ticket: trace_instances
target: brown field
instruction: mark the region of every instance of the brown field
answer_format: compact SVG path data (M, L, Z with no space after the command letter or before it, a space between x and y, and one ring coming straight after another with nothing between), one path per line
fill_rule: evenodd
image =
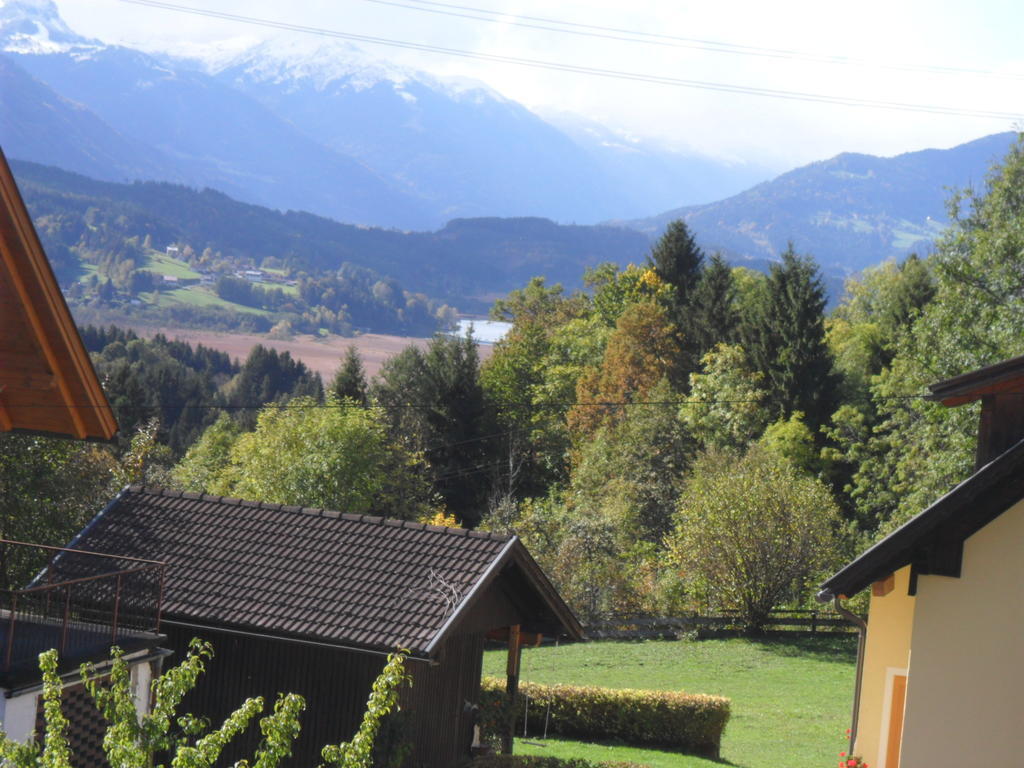
M376 375L384 361L411 344L424 348L430 339L415 337L405 337L377 334L364 334L349 338L333 335L325 339L308 335L298 335L288 340L271 339L262 334L239 334L188 329L164 329L136 327L135 331L143 336L151 336L158 332L164 333L167 337L205 346L226 352L232 357L244 361L252 347L258 344L273 348L280 352L286 352L320 374L326 382L330 381L348 347L353 344L359 351L368 376ZM480 359L488 358L492 349L490 345L479 345Z

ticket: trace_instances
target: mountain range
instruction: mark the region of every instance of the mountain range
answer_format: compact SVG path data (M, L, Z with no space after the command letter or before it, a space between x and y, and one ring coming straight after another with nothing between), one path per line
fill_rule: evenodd
M734 258L775 260L791 241L798 251L811 252L827 273L853 273L888 259L900 258L913 251L926 255L934 238L948 223L947 201L952 191L981 187L990 168L1005 155L1018 134L1007 132L988 136L946 150L928 149L887 158L850 153L800 167L736 195L710 204L676 208L649 218L616 222L656 238L673 219L684 219L705 249L718 250Z
M32 127L0 122L0 139L9 155L116 181L165 180L215 188L239 199L283 210L304 210L352 223L409 229L437 228L452 218L475 216L543 216L562 222L595 222L612 217L637 216L674 205L711 201L771 175L766 169L682 155L616 136L606 129L564 131L479 82L444 80L377 60L352 44L334 40L311 44L309 38L274 38L234 56L199 60L152 54L81 37L64 24L51 0L7 0L0 8L0 50L8 58L0 72L0 107L8 113L27 101L58 105L56 111L36 110ZM88 128L64 134L69 112Z
M67 27L50 0L0 0L0 142L8 156L73 171L88 179L22 165L20 173L49 195L84 194L99 204L133 205L144 219L197 246L278 258L301 251L312 269L329 270L347 261L399 279L408 288L474 311L537 273L578 288L584 267L603 261L638 261L671 219L684 218L706 251L721 251L734 263L764 270L789 244L821 263L832 298L839 296L844 278L874 263L916 251L924 253L947 222L946 200L950 190L979 185L1016 136L1008 131L948 149L930 149L886 158L848 152L765 180L767 170L677 154L633 140L572 114L537 115L478 82L442 80L376 60L354 46L332 40L315 48L293 38L273 39L232 56L186 59L152 54L83 38ZM150 180L172 183L95 186L96 181ZM603 222L604 226L562 225L555 222Z

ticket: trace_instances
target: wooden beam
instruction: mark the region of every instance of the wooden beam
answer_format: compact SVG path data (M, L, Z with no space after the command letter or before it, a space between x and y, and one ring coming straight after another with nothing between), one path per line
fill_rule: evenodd
M72 422L74 435L80 439L84 439L88 435L83 419L76 406L68 383L61 373L60 364L41 317L35 307L24 276L18 270L16 261L12 258L8 263L9 274L11 275L13 285L21 301L22 307L36 336L36 340L44 355L47 365L54 374L58 388L67 407ZM23 242L25 241L25 234L21 233ZM22 222L15 221L16 226ZM10 205L9 210L15 210Z
M506 692L510 709L510 716L502 737L502 754L513 754L514 729L515 723L514 707L518 688L521 659L521 638L520 625L516 624L509 627L509 640L506 670L507 675Z
M0 384L0 431L11 431L13 428L13 422L9 412L4 401L4 386Z
M543 634L526 632L520 630L520 643L522 647L538 647L543 641ZM486 639L501 642L508 642L510 635L510 627L500 627L502 628L492 629L486 633Z
M12 370L0 370L0 385L32 390L45 390L54 389L56 385L56 379L52 374L46 373Z
M895 583L895 574L891 572L888 576L873 583L872 586L872 597L883 597L893 591Z

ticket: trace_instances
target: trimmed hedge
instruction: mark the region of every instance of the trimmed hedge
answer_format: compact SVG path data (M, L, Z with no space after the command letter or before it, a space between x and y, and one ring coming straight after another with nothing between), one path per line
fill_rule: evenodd
M613 739L635 746L656 746L718 757L723 733L730 714L730 700L723 697L670 691L653 691L560 685L551 686L521 682L512 712L520 729L525 706L524 696L529 698L528 728L542 731L550 702L549 733L602 740ZM481 696L482 721L489 735L496 735L502 721L508 722L508 704L503 680L486 676L482 681Z
M605 762L595 763L578 758L564 759L546 756L512 755L494 755L472 759L467 768L650 768L645 764L626 762Z

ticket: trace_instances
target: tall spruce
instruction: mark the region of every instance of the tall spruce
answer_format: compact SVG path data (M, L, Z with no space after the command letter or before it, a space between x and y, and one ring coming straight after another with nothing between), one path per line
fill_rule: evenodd
M384 408L390 439L414 452L422 453L428 463L434 487L448 509L467 527L475 526L482 516L496 475L500 474L494 417L481 383L477 348L472 336L459 337L436 335L424 350L411 346L386 361L372 387L373 401Z
M245 430L255 429L259 407L271 402L283 402L293 397L310 396L318 400L323 399L323 385L319 374L309 370L305 364L292 358L288 352L279 353L274 349L258 345L253 348L238 374L229 386L229 403L237 408L235 416Z
M368 387L363 364L359 353L354 345L350 345L347 349L341 365L334 375L330 388L339 401L348 399L365 406L367 402Z
M718 344L732 342L735 337L738 321L736 305L736 284L730 267L719 253L715 253L705 266L693 294L692 305L690 313L693 342L698 360Z
M756 369L762 373L769 392L769 406L775 418L787 418L797 411L802 412L813 431L826 421L834 408L837 388L832 356L826 343L824 323L825 291L817 265L811 257L797 255L791 243L782 256L781 263L772 265L761 295L748 307L742 320L740 333L744 347Z
M667 308L670 321L674 324L680 337L680 357L669 376L675 388L683 390L687 387L689 374L697 369L700 357L697 339L699 335L692 309L695 296L701 277L704 260L704 255L684 220L673 220L649 254L648 264L663 282L671 288Z

